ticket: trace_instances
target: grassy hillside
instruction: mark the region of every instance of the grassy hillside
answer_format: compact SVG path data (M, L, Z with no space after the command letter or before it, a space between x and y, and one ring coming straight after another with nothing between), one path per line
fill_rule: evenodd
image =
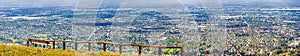
M52 49L44 48L29 47L25 46L12 45L0 44L0 56L83 56L81 55L86 56L119 56L118 54L114 54L105 52L93 52L81 51L65 50ZM78 54L79 53L81 54Z

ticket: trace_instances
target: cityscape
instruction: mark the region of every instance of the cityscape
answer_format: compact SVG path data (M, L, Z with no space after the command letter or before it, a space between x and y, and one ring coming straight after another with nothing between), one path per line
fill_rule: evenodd
M271 1L267 0L261 1L256 0L254 1L245 1L243 0L234 2L235 0L224 1L216 0L178 0L174 1L170 0L124 0L100 0L102 1L91 0L87 1L79 0L71 4L77 4L75 5L67 5L61 2L62 6L50 6L42 5L35 7L36 5L25 7L15 3L9 4L2 2L5 4L0 4L0 44L17 45L26 46L26 41L28 38L45 40L65 40L88 41L105 41L119 43L126 43L137 44L142 43L143 45L162 46L183 46L184 56L203 56L210 55L214 56L225 55L252 56L252 55L259 56L277 56L283 55L300 56L300 6L298 0L292 0L288 1L280 0ZM181 49L171 48L162 49L163 55L179 56L181 52ZM142 48L142 56L150 56L157 55L159 50L151 48ZM131 54L128 56L134 56L137 54L136 47L124 47L121 52ZM108 45L107 48L108 52L118 52L118 46ZM100 51L103 49L101 45L92 45L92 51ZM87 50L88 44L79 44L79 50ZM74 44L70 43L67 43L67 49L75 50ZM62 43L57 43L57 49L62 49ZM67 0L63 2L71 3ZM5 55L0 53L0 56ZM4 50L0 50L1 53Z

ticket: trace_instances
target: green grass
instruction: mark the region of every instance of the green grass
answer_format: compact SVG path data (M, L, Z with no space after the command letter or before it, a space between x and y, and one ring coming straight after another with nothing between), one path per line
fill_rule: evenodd
M82 51L66 50L51 49L45 48L28 47L26 46L12 45L0 44L0 56L79 56L77 55L82 56L80 55L89 56L121 56L118 54L111 53L105 52L94 52Z

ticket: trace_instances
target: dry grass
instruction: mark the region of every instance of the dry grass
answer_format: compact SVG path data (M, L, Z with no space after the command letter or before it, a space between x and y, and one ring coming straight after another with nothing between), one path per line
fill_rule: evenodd
M13 45L0 44L0 56L120 56L119 54L115 54L106 52L93 52L81 51L65 50L52 49L44 48L29 47L25 46ZM82 54L83 52L87 52L83 54ZM78 54L79 53L81 54Z

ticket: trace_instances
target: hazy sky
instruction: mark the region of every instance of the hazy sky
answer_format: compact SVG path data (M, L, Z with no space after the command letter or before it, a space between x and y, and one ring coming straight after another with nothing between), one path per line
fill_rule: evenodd
M53 6L75 6L77 4L83 5L85 4L89 4L93 3L96 5L102 4L102 2L101 4L99 1L103 1L104 0L2 0L0 2L0 7L10 7L14 6L21 7L36 7ZM134 5L137 4L153 4L158 3L156 4L161 4L166 3L163 5L178 3L197 3L195 4L199 3L200 0L129 0L127 1L128 5L130 3ZM300 0L213 0L213 2L215 1L219 1L223 3L239 3L250 2L254 2L267 3L280 2L284 3L289 4L292 2L300 2ZM104 4L112 4L126 1L124 0L105 0L106 2L103 3ZM92 2L94 1L98 1L96 2ZM99 3L99 4L95 4L96 3ZM80 2L77 2L78 1ZM84 2L85 1L87 2Z
M36 7L51 6L70 6L75 4L76 2L76 0L1 0L0 2L0 6L3 7L9 7L13 6L24 7Z

